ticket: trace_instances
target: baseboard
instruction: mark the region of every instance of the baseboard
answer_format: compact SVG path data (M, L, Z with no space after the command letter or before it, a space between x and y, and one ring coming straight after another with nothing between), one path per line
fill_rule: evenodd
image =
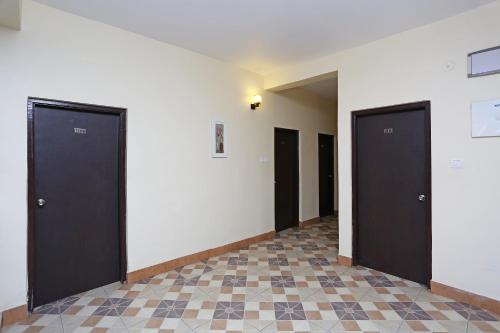
M127 278L128 283L131 283L160 274L167 272L179 267L187 265L219 255L246 247L252 244L267 240L273 239L275 235L275 231L272 231L245 239L218 247L181 257L148 267L128 273Z
M304 221L299 222L299 228L304 228L304 227L320 223L320 217L317 217Z
M485 309L497 314L500 314L500 300L498 300L479 295L466 291L452 287L433 281L431 281L431 292L438 295L450 298L459 302L467 303L468 304Z
M22 305L17 307L6 310L1 313L0 327L2 327L14 324L27 318L28 316L27 305Z
M338 255L337 258L337 262L338 264L343 266L352 267L352 258L344 256Z

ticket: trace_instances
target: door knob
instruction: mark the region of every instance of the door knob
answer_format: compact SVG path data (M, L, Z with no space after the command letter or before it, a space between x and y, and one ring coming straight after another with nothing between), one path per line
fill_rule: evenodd
M42 207L45 206L46 202L44 199L40 198L38 199L37 200L37 205L38 207Z
M418 197L418 201L421 202L425 202L426 200L426 195L422 194L421 193Z

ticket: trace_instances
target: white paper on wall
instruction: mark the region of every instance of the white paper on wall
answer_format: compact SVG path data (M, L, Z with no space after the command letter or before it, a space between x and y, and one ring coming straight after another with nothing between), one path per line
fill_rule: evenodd
M500 100L493 100L489 101L477 102L471 104L471 129L472 137L491 137L500 136Z

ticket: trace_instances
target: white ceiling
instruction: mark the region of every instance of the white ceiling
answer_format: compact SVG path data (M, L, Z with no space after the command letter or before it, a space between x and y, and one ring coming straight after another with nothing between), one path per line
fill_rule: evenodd
M304 85L301 88L320 96L327 99L331 100L336 101L338 97L338 78L331 78Z
M216 58L262 74L270 72L282 67L306 61L442 19L490 2L495 0L250 0L70 0L37 0L38 2L134 32Z

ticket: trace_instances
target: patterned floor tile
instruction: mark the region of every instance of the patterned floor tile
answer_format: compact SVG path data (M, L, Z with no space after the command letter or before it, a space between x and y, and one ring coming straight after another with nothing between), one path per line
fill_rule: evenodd
M494 315L490 314L486 311L470 305L464 303L454 302L446 302L446 305L453 309L465 318L469 320L476 321L499 321Z
M113 298L109 298L104 301L101 306L100 306L94 311L93 315L98 316L120 316L127 308L131 304L133 300L131 299Z
M292 276L271 276L271 286L275 288L294 288L296 287L294 279Z
M189 302L185 301L167 300L163 300L158 303L158 305L152 316L154 317L167 318L181 318Z
M440 332L461 333L465 333L467 329L467 322L461 321L456 322L450 321L425 321L405 320L401 325L399 332L403 333L418 332Z
M486 332L499 333L500 331L500 325L498 321L490 322L492 321L477 321L473 320L468 322L467 331L468 332L472 333L481 332Z
M238 320L243 320L244 318L245 306L245 302L217 302L215 308L214 314L213 315L213 319Z
M270 257L272 258L268 258L269 265L274 266L289 266L289 263L287 258L278 258Z
M307 320L306 314L305 314L302 303L298 302L276 302L272 305L274 306L275 314L277 320Z
M394 283L384 276L375 276L371 275L373 276L366 276L365 278L372 287L395 287Z
M345 267L337 264L338 244L338 228L336 219L323 217L321 223L301 229L294 228L278 233L275 239L251 245L246 248L217 256L129 284L115 283L36 308L31 318L5 329L1 332L65 332L99 333L132 332L316 332L379 332L383 333L434 332L472 333L487 332L500 333L500 318L484 310L432 294L424 286L387 274L363 267Z
M316 277L320 283L321 287L326 288L345 287L345 285L341 278L338 276L316 276Z
M225 275L223 278L222 285L224 287L246 287L247 277L247 276L226 275Z
M398 314L402 319L411 320L432 320L433 318L418 305L412 302L389 302L389 304Z
M333 309L337 314L340 320L369 320L368 314L362 308L359 303L355 302L335 302L331 304Z
M43 305L35 309L34 312L36 314L60 314L64 312L66 310L72 305L79 300L79 297L73 296L72 297L68 297L48 304L47 305Z
M267 328L273 328L268 326L274 326L271 324L275 324L275 321L271 320L248 320L246 318L243 324L243 330L244 332L253 333L261 332ZM270 331L275 333L275 330Z
M315 333L324 332L329 332L340 322L337 320L323 320L319 321L309 321L310 331Z

